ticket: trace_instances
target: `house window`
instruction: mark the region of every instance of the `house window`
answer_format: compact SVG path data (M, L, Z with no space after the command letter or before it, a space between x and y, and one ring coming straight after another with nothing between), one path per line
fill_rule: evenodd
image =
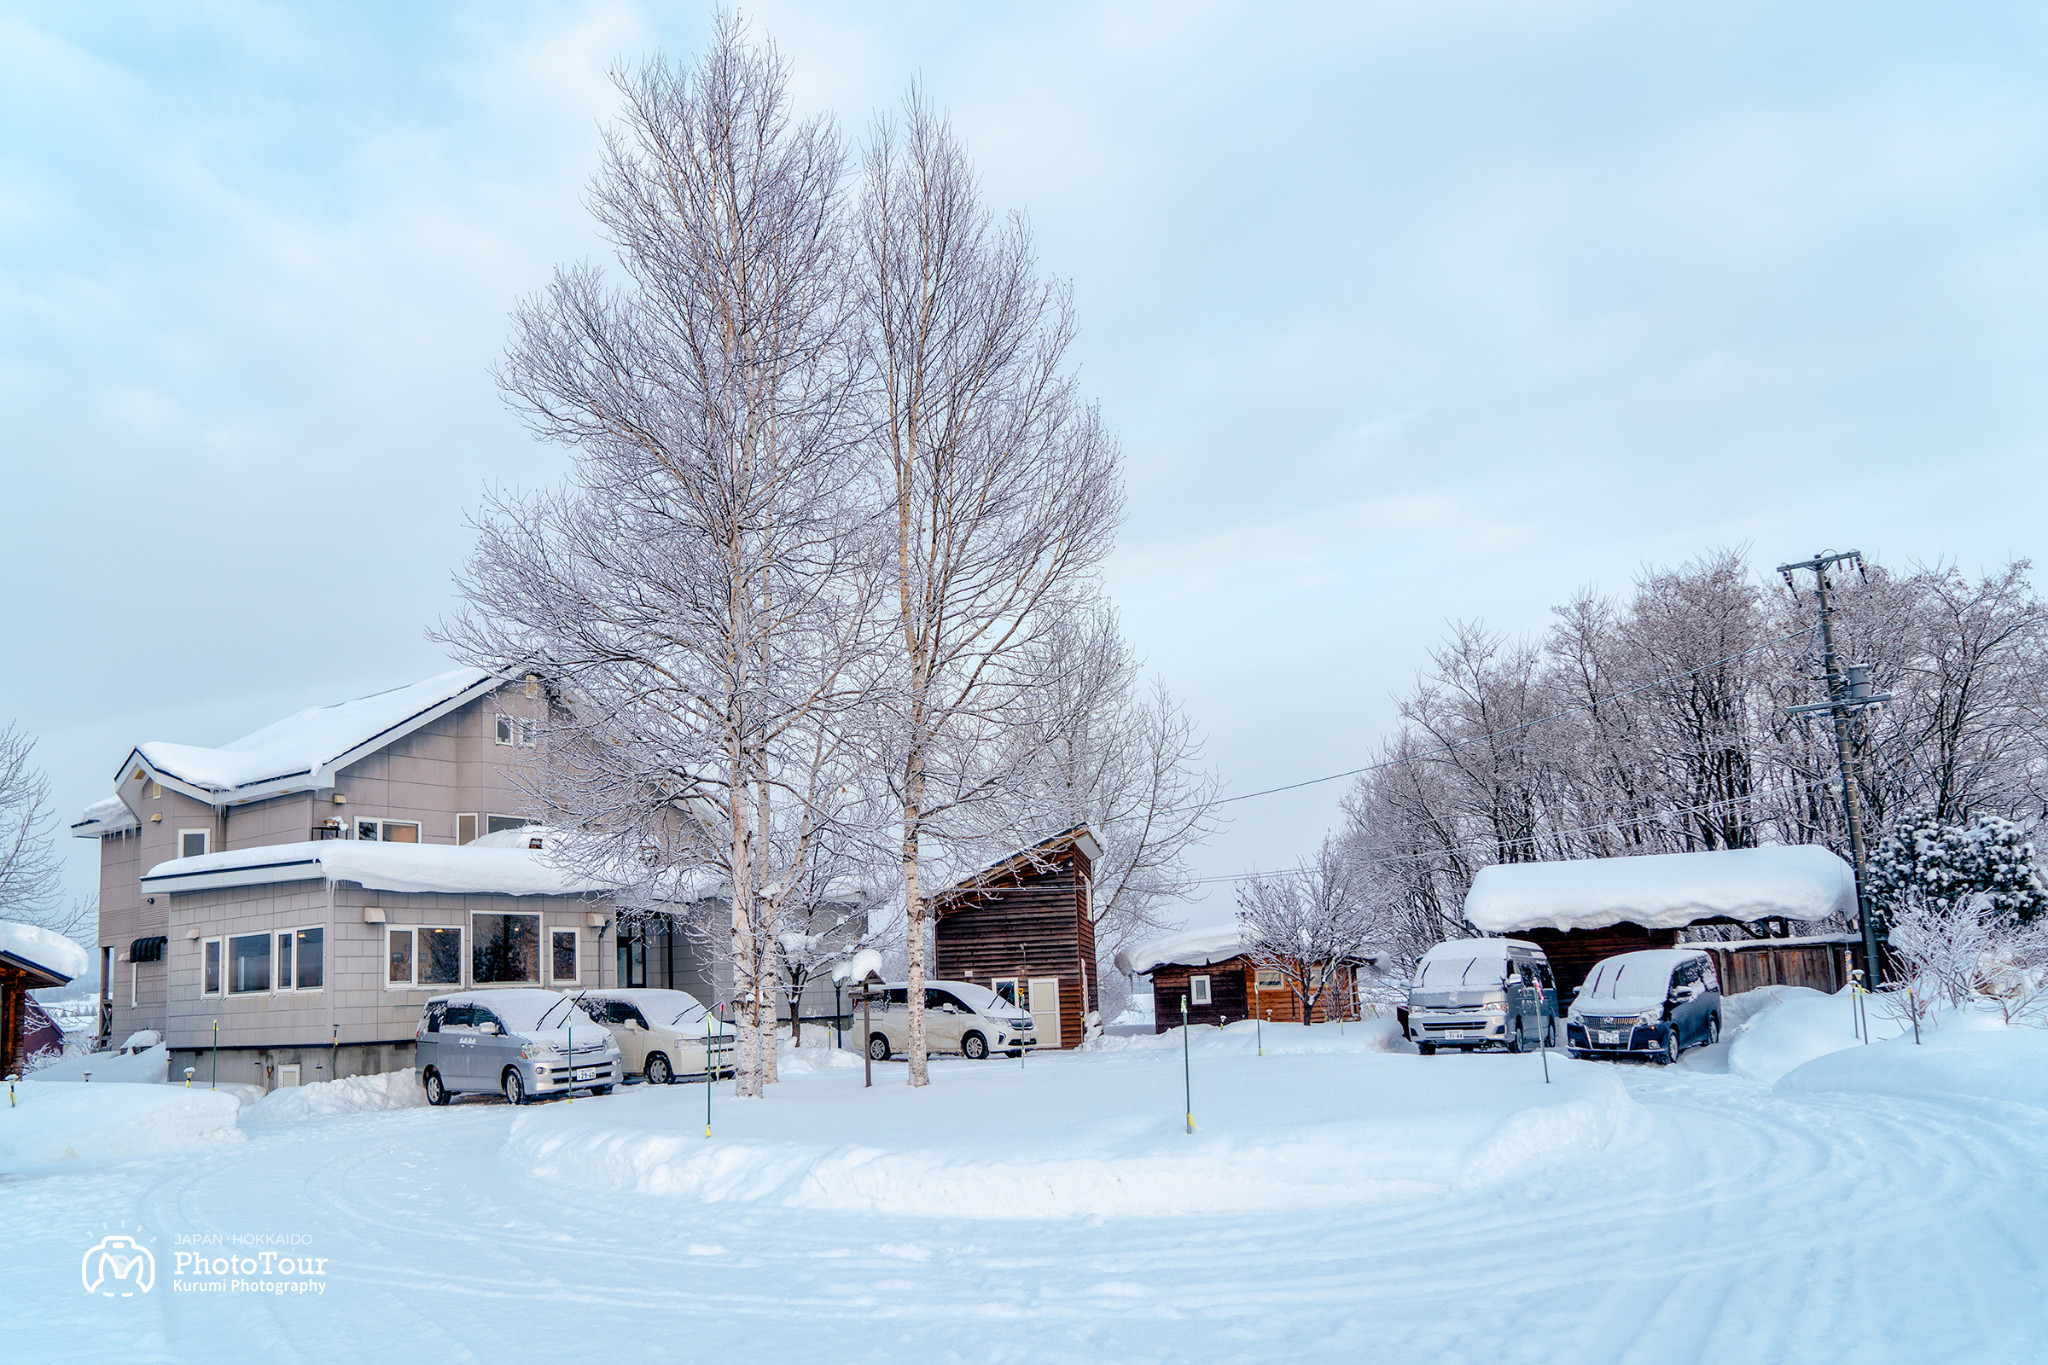
M535 747L537 740L537 722L531 719L502 714L496 717L495 741L499 746Z
M233 937L227 940L228 976L228 992L234 994L268 992L271 987L271 936L266 933Z
M466 845L478 836L479 815L470 813L468 814L458 814L456 840L458 845Z
M1261 991L1275 991L1283 988L1282 972L1276 968L1257 968L1255 987Z
M357 819L356 824L356 838L360 840L418 844L420 840L420 826L418 822L411 822L380 819Z
M179 858L186 858L204 856L209 852L210 840L210 831L203 829L180 829L179 834Z
M460 985L461 929L452 927L392 927L387 930L387 986L396 987L450 985Z
M578 945L579 935L575 928L551 930L552 951L551 978L555 984L573 984L577 981L579 956Z
M478 912L472 916L472 980L479 984L523 983L538 984L540 979L540 931L538 914Z
M1190 1004L1198 1007L1212 1004L1211 989L1211 978L1206 975L1190 977Z
M223 940L218 938L204 940L202 947L202 994L210 996L221 994Z
M524 828L539 823L535 820L524 817L492 814L487 817L487 833L497 833Z
M1019 1007L1019 999L1018 982L1016 978L998 978L991 981L991 990L1014 1008Z
M275 964L278 991L298 990L305 991L321 989L324 981L324 927L307 927L279 932L277 936Z

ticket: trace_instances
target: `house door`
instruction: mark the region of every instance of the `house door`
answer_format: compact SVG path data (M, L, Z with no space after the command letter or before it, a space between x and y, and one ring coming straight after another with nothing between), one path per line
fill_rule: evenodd
M1028 985L1029 1008L1034 1020L1038 1047L1042 1049L1062 1046L1060 1015L1059 977L1029 978Z

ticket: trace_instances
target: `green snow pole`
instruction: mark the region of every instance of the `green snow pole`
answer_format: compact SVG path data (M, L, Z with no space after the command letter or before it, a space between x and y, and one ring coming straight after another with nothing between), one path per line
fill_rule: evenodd
M712 1092L714 1088L715 1074L714 1055L712 1049L711 1017L707 1009L706 1016L705 1053L706 1071L706 1116L705 1139L710 1139L712 1132Z
M217 1017L213 1022L212 1082L210 1088L217 1090L218 1070L218 1041L219 1025Z
M1192 1116L1191 1086L1191 1064L1189 1058L1188 998L1184 993L1181 1002L1184 1060L1184 1093L1186 1101L1186 1130L1190 1135L1196 1131L1196 1126Z
M573 1045L573 1024L565 1016L565 1030L567 1041L567 1060L571 1075L571 1081L567 1096L567 1102L573 1105L573 1093L575 1086L575 1067Z

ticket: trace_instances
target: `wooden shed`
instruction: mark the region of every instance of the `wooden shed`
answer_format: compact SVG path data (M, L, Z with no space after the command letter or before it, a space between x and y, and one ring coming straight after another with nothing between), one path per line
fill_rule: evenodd
M1511 934L1543 947L1557 980L1560 1004L1567 1004L1598 961L1623 952L1676 945L1684 928L1709 924L1754 926L1816 921L1856 912L1854 873L1841 858L1817 844L1501 865L1481 869L1464 903L1466 919L1484 934ZM1724 991L1735 993L1748 968L1744 964L1732 978L1724 971Z
M1162 1033L1182 1024L1181 1002L1187 1001L1187 1023L1220 1025L1257 1017L1276 1022L1302 1022L1299 997L1277 969L1262 968L1244 951L1241 931L1234 924L1173 935L1124 950L1117 955L1117 966L1124 972L1149 976L1152 985L1155 1033ZM1332 979L1312 1008L1312 1024L1354 1015L1347 1002L1356 1001L1355 965L1343 962L1332 969Z
M1092 914L1092 868L1102 849L1086 826L1076 826L1009 855L934 896L935 979L963 981L981 985L1025 1007L1036 1022L1040 1049L1072 1049L1085 1042L1090 1016L1099 1009L1095 935Z
M1714 960L1724 994L1733 994L1773 985L1794 985L1834 993L1850 982L1850 972L1861 968L1861 938L1853 934L1796 938L1772 938L1699 943L1688 945L1706 950Z
M33 926L0 922L0 1077L17 1076L25 1059L22 1052L33 990L65 986L83 972L86 959L84 950L57 935Z

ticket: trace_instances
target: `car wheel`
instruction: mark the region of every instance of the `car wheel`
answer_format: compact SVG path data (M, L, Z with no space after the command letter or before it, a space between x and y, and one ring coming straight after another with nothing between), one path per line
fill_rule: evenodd
M647 1083L659 1085L667 1085L673 1083L673 1072L668 1060L663 1054L655 1053L648 1058L645 1069Z
M605 1096L611 1094L613 1090L612 1084L593 1087L591 1093L596 1096Z
M447 1105L451 1098L440 1075L437 1070L430 1068L423 1079L429 1105L440 1107Z
M1524 1042L1518 1021L1516 1027L1507 1042L1506 1050L1511 1053L1518 1054L1523 1051Z
M1667 1034L1664 1051L1660 1059L1663 1064L1668 1065L1675 1064L1679 1060L1682 1049L1679 1041L1678 1028L1675 1022Z
M889 1059L891 1049L888 1041L884 1035L874 1033L868 1041L868 1054L871 1059L879 1061L885 1061Z
M988 1046L983 1036L977 1032L969 1032L962 1041L962 1052L968 1058L974 1060L984 1059L988 1053Z
M1706 1041L1710 1046L1717 1043L1720 1035L1721 1027L1719 1015L1709 1015Z
M508 1102L516 1107L527 1102L522 1079L516 1068L507 1068L503 1078L503 1093Z
M1022 1059L1024 1055L1023 1049L1014 1049L1007 1052L1005 1055L1013 1059Z
M1557 1044L1557 1039L1554 1020L1546 1024L1543 1044L1544 1048L1555 1048Z
M1436 1049L1434 1044L1428 1043L1418 1043L1417 1045L1419 1054L1423 1056L1431 1056L1435 1055Z

